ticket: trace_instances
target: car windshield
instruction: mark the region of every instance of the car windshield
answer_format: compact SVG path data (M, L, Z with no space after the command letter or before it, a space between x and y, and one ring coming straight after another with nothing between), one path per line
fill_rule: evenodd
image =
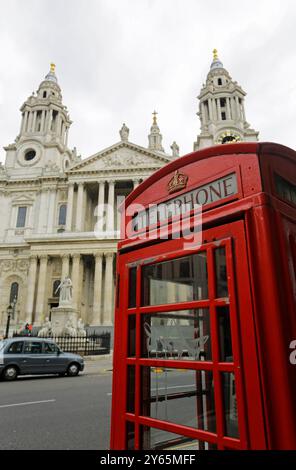
M5 340L1 340L0 343L0 351L3 350L4 346L5 346L6 342Z

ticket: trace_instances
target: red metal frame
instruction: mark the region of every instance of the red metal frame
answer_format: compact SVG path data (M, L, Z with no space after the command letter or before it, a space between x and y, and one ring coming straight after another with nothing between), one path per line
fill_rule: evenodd
M239 189L235 196L203 208L203 219L202 246L195 251L207 251L209 299L163 305L141 306L141 272L144 265L175 259L194 252L183 249L183 238L164 241L159 240L159 225L155 227L155 240L148 242L136 238L124 239L126 226L132 217L123 218L122 229L123 240L119 244L117 267L119 287L115 316L114 370L113 389L111 439L111 449L123 449L127 447L126 422L134 423L134 449L141 449L140 426L147 426L215 444L220 449L296 449L296 379L295 368L289 362L289 344L296 336L295 294L296 288L295 246L290 246L292 237L296 237L296 206L277 195L273 179L274 171L291 183L296 184L296 152L276 144L251 144L222 145L196 152L174 161L154 174L127 197L126 206L139 202L145 207L152 203L168 200L173 197L166 192L167 184L177 168L189 176L188 186L180 194L225 175L236 172ZM216 418L216 433L155 419L141 415L141 370L143 366L197 370L212 370L214 378L214 394ZM141 357L141 315L197 308L209 308L212 349L212 361L165 360ZM225 436L225 428L221 376L222 371L234 372L235 377L239 424L239 439ZM219 362L219 336L217 320L217 306L229 306L232 341L233 363ZM229 299L215 298L215 271L213 253L218 246L225 246ZM134 413L127 412L127 366L135 367L135 400ZM128 293L130 289L128 271L131 266L137 266L136 304L135 308L128 308ZM136 322L135 341L135 357L128 357L128 319L135 314ZM169 226L169 235L175 230L173 219ZM188 228L192 223L192 214L187 215Z

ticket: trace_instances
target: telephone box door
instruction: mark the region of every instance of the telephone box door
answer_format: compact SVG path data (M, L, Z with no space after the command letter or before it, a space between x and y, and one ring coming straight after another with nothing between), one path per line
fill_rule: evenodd
M203 231L201 245L195 247L184 244L184 239L169 240L119 255L118 302L116 311L112 430L111 437L111 448L119 449L262 449L266 447L256 347L256 339L250 290L244 221L236 222Z

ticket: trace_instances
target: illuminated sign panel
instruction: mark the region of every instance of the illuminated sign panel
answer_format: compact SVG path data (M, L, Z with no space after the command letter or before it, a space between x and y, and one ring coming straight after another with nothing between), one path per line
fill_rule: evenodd
M185 214L196 208L203 207L228 198L238 193L237 177L235 173L232 173L223 177L175 197L163 203L151 205L148 209L142 211L135 214L133 218L133 230L136 231L142 230L149 226L168 220L175 216Z

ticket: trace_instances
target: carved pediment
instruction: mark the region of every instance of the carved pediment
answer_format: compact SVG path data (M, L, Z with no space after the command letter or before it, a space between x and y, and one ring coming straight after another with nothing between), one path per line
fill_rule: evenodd
M98 153L80 162L70 169L69 173L91 171L102 171L111 169L115 170L118 169L151 168L151 169L160 168L171 160L170 156L163 154L163 155L151 152L141 147L131 144L120 143L104 151Z

